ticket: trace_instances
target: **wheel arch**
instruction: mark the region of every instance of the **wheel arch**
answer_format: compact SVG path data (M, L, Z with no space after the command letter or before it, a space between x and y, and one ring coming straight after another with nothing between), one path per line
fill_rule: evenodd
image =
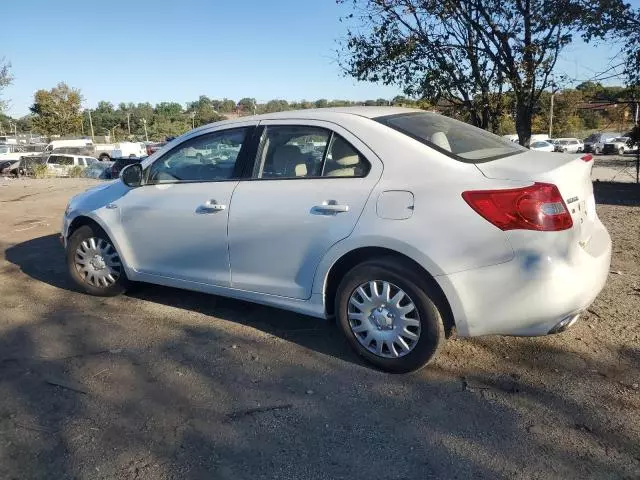
M370 246L356 248L345 253L332 264L325 277L323 291L325 314L330 317L334 315L337 290L341 280L348 271L360 263L382 257L395 257L400 262L419 271L421 275L434 289L438 298L432 299L437 303L442 315L446 337L450 337L454 334L456 327L453 312L449 301L443 290L432 274L419 263L406 254L384 247Z
M74 218L70 224L68 228L67 234L67 238L70 238L76 230L78 230L80 227L88 225L97 227L104 231L104 227L98 222L94 219L87 216L81 215Z

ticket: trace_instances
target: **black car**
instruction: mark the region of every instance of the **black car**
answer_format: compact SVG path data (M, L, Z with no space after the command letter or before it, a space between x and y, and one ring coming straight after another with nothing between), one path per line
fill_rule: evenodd
M122 169L127 166L132 164L139 163L147 157L129 157L127 158L119 158L114 160L114 163L111 168L111 178L118 178L119 175Z

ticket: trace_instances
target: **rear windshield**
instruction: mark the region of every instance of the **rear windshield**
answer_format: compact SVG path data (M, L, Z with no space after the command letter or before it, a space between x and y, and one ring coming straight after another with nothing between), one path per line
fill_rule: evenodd
M515 143L473 126L435 113L427 112L416 112L414 113L402 114L379 117L375 120L389 127L401 132L457 160L469 163L480 163L525 152L525 148Z

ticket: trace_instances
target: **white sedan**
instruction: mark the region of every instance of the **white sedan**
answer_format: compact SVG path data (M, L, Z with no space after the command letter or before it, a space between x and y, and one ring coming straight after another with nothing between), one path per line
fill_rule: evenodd
M530 150L537 151L548 152L552 152L556 149L552 143L545 141L535 141L537 142L533 142L529 145Z
M609 271L612 241L597 215L590 177L592 156L533 152L489 133L438 114L405 108L357 107L282 112L215 123L186 133L140 163L125 167L120 178L72 198L64 214L62 233L70 275L88 293L105 296L123 293L131 281L142 281L253 301L323 318L334 317L356 352L380 368L396 372L412 371L430 362L448 335L473 336L492 334L531 336L560 332L574 323L602 289ZM219 145L234 153L223 160L200 162L187 154L189 149L214 148Z

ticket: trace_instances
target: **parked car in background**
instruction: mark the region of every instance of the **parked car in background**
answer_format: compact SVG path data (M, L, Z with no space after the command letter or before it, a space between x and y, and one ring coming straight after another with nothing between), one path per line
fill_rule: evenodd
M534 336L560 332L574 324L603 288L609 274L612 242L596 211L591 179L592 155L559 155L532 151L470 125L431 112L397 107L354 107L281 112L214 123L189 132L174 141L173 148L122 169L119 180L72 197L64 213L62 235L69 274L80 288L93 295L110 296L124 292L131 281L142 281L253 301L323 318L333 315L353 350L380 368L398 373L418 369L433 359L449 331L461 337L492 334ZM216 151L216 145L225 146L225 159L207 158L200 162L183 153L190 148ZM312 137L315 149L306 154L299 147Z
M19 160L0 160L0 174L10 174L13 169L13 167L17 165L19 162Z
M633 143L630 137L616 137L604 144L602 152L604 154L617 154L622 155L626 153L629 153L634 151Z
M87 166L82 172L82 176L86 178L103 179L107 180L112 178L111 175L111 168L114 162L106 161L98 161Z
M155 143L147 144L146 147L147 156L151 155L164 146L168 142L157 142L159 143Z
M145 157L135 158L137 157L121 158L115 159L113 164L110 170L110 178L118 178L121 170L125 167L132 164L136 163L140 163L146 156Z
M614 138L622 136L621 133L603 132L592 134L584 140L584 152L590 152L596 154L602 153L604 148L605 143L609 142Z
M548 152L553 152L554 150L554 145L551 143L547 141L536 141L532 143L531 143L529 148L531 149L529 150Z
M574 138L559 138L554 140L554 149L556 152L573 153L579 153L583 151L584 147L582 141L578 139Z
M49 174L61 177L68 176L71 168L75 166L85 167L98 161L96 158L92 157L68 154L52 154L47 158L46 163Z

